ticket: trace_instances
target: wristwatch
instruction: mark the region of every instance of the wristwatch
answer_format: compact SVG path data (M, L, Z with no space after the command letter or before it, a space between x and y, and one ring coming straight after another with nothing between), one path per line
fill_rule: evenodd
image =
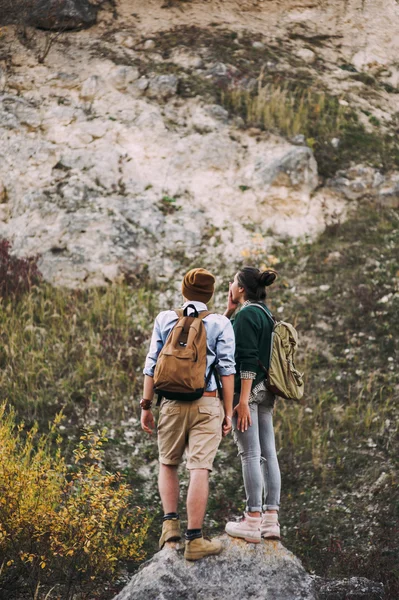
M140 406L143 410L147 410L151 409L152 405L152 400L142 398L140 401Z

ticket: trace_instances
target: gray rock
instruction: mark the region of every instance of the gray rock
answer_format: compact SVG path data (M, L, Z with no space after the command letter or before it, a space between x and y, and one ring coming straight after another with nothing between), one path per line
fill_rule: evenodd
M345 196L348 200L360 200L363 198L369 198L384 206L395 208L399 208L399 172L395 171L388 173L382 173L374 168L362 165L357 165L345 171L339 171L336 176L328 181L328 185L332 188Z
M311 64L316 60L316 56L314 52L311 50L307 48L302 48L304 49L299 49L295 54L305 62L309 64Z
M386 206L392 208L399 208L399 173L397 173L392 175L387 181L385 185L381 185L379 189L378 201L381 205Z
M136 81L140 76L139 70L133 66L121 66L115 68L112 72L110 76L110 80L112 84L117 90L121 91L125 91L129 85Z
M208 73L209 75L217 77L222 77L226 76L228 72L228 68L227 65L221 62L217 62L213 66L209 68Z
M144 95L149 86L149 79L144 76L142 76L130 86L129 87L129 92L135 97L140 97Z
M371 581L365 578L357 577L353 577L348 579L336 580L324 579L317 577L315 581L316 588L318 592L320 600L383 600L384 596L384 587L382 583Z
M92 75L83 82L80 93L80 97L85 101L92 102L102 86L103 86L103 79L96 75Z
M312 150L307 147L299 147L290 150L281 158L266 164L260 159L255 166L255 177L266 186L308 187L312 190L315 189L318 183L317 164L314 158Z
M228 111L221 106L219 105L213 104L215 105L210 105L206 107L206 113L215 119L216 119L224 123L227 123L229 116Z
M224 551L218 556L209 557L193 563L184 560L182 549L178 550L170 543L142 567L125 588L113 600L204 600L250 600L316 600L313 580L306 572L298 559L278 542L271 542L255 545L223 536Z
M6 73L4 69L0 67L0 92L1 92L5 89L7 81L7 77Z
M291 138L291 142L296 145L304 145L306 142L305 136L302 134L298 134Z
M39 128L41 124L40 116L33 105L23 98L9 94L0 94L0 127L7 129L18 129L22 126L35 130Z
M86 0L37 0L31 12L29 19L30 24L35 27L48 30L67 30L84 28L92 26L96 23L97 13L97 9Z
M263 43L259 41L255 41L254 43L253 41L252 48L260 50L265 48L263 47L265 47Z
M150 78L149 84L147 92L147 96L154 99L158 99L165 100L171 97L176 94L178 85L178 78L174 75L158 75Z
M47 80L50 84L60 88L71 89L76 88L79 84L79 77L74 73L59 72L49 76Z
M183 47L184 48L176 48L171 54L170 59L171 61L185 69L199 69L203 67L203 59L198 55L194 54Z
M155 49L155 44L154 40L150 39L149 39L145 41L143 47L146 50L151 50Z

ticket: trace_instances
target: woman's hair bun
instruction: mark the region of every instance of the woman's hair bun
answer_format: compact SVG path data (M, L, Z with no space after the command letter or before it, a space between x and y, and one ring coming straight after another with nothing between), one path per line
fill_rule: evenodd
M261 272L259 280L260 285L267 287L274 283L277 277L277 272L271 269L268 269L268 270Z

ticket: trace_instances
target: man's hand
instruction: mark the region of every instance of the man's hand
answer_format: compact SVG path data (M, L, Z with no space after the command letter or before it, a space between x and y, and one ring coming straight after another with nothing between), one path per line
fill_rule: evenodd
M237 415L237 429L242 432L246 431L252 424L249 405L246 403L240 403L235 407L233 412Z
M153 414L151 410L150 409L148 410L142 410L141 413L141 426L144 431L149 434L153 434L155 429L155 422Z
M225 416L222 425L222 436L225 437L229 434L232 429L232 420L230 416Z

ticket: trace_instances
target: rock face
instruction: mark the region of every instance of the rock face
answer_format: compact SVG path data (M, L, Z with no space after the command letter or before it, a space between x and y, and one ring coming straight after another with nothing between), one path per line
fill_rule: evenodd
M117 280L125 272L149 272L151 276L171 279L184 268L197 262L225 270L241 261L257 263L267 261L271 247L279 236L316 235L330 222L343 219L349 203L368 195L393 208L398 204L398 175L348 169L334 179L329 187L319 187L317 164L303 132L293 135L291 141L256 128L245 130L243 118L228 112L208 90L234 84L250 91L258 84L250 62L269 49L268 38L295 40L270 61L266 53L263 67L283 78L290 69L306 68L305 76L316 81L322 76L327 89L358 102L361 82L352 80L353 70L386 67L384 84L395 87L399 72L394 62L399 4L394 0L378 0L364 4L360 12L356 1L348 0L343 14L334 0L295 3L271 0L260 7L257 1L208 3L206 12L200 2L187 3L184 11L169 11L156 4L136 3L133 13L130 0L119 0L117 15L103 9L98 12L98 28L57 37L44 64L40 65L10 30L8 41L13 54L12 67L0 66L0 203L0 237L9 239L17 256L40 255L40 270L50 283L72 287L98 285ZM36 0L30 21L38 27L57 30L86 27L95 22L97 9L86 0ZM159 32L185 25L207 28L224 17L235 36L233 51L212 53L209 43L193 44L176 30L176 40L168 47ZM375 113L382 122L398 112L398 95L380 92L376 100L361 98L362 115ZM245 46L242 28L254 33L250 48ZM361 21L365 44L352 35ZM377 47L382 51L381 61L374 58ZM362 44L362 55L354 57ZM100 7L101 0L90 0ZM337 68L344 64L352 70ZM337 137L330 144L340 144Z
M336 208L334 197L326 203L325 193L313 194L318 182L316 163L311 149L294 145L276 136L255 139L231 124L227 111L221 106L193 99L182 102L175 97L177 78L173 76L140 77L138 68L103 62L91 69L82 64L80 75L70 69L48 74L45 68L33 72L39 92L28 90L29 98L9 93L0 95L0 179L7 192L7 210L0 213L0 236L10 240L16 253L21 256L41 254L39 267L45 279L56 285L78 287L115 281L126 271L137 273L145 269L153 276L173 277L185 260L208 257L213 264L229 265L238 256L265 251L273 241L271 237L253 234L257 230L296 235L319 232L325 225L326 205L333 211L342 209L342 204Z
M38 28L50 30L69 30L89 27L95 24L96 20L97 11L95 7L85 0L37 0L32 10L29 18L30 24Z
M298 559L278 542L268 542L257 545L223 536L224 550L218 557L211 557L192 563L185 560L182 550L176 550L173 544L169 544L144 565L114 600L264 600L268 599L279 600L316 600L313 581L303 568Z

